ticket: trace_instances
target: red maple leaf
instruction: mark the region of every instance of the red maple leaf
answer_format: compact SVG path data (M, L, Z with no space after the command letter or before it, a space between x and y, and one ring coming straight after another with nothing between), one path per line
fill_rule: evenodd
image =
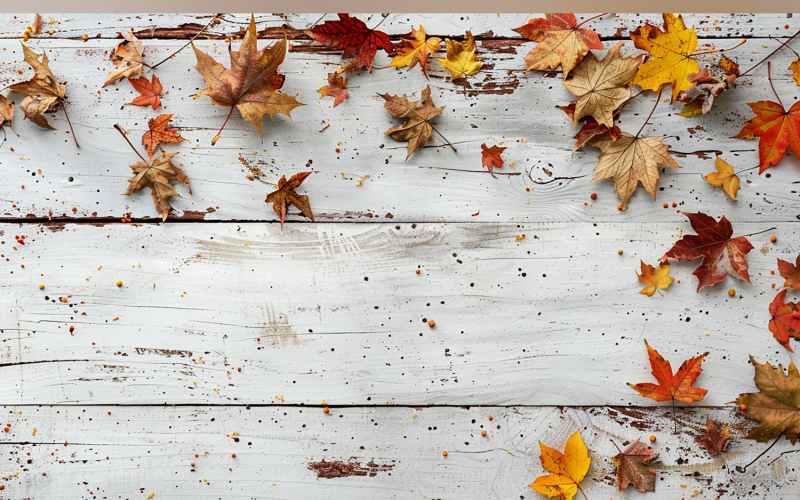
M800 339L800 312L796 303L789 302L784 304L786 290L782 290L775 298L768 308L772 318L769 323L769 329L773 334L774 338L790 352L794 352L789 343L789 339L792 337Z
M133 87L142 95L138 96L129 104L139 106L146 106L151 105L153 110L157 109L160 105L160 101L162 94L163 88L157 76L153 74L152 78L152 82L143 77L128 80Z
M393 45L387 34L377 30L368 28L364 22L347 14L340 13L338 21L329 21L304 32L315 40L333 49L342 49L345 62L343 72L351 72L365 67L371 72L374 59L378 49L382 49L389 53L393 51Z
M666 262L668 258L692 260L702 257L704 262L692 273L699 278L698 293L704 286L711 286L724 280L726 276L730 274L743 281L750 283L748 268L744 255L754 248L744 236L731 239L733 231L731 223L723 216L718 223L714 218L702 213L693 213L681 212L689 218L692 228L698 233L694 235L686 235L675 243L673 247L662 257L662 262Z
M500 155L506 148L495 145L488 149L485 143L481 145L482 153L482 166L487 167L490 174L494 177L493 171L493 167L500 168L503 166L504 162Z
M800 102L795 103L787 113L782 104L770 101L761 101L754 103L747 103L756 114L756 117L747 122L739 133L733 137L750 139L759 137L759 173L763 173L769 167L777 164L783 157L787 149L791 147L795 154L800 154Z
M615 125L611 128L604 124L600 125L592 116L583 117L584 122L583 126L573 138L576 139L573 152L580 148L596 136L608 133L614 142L618 139L621 133L619 127ZM574 115L576 104L573 102L566 106L555 106L562 110L572 119Z

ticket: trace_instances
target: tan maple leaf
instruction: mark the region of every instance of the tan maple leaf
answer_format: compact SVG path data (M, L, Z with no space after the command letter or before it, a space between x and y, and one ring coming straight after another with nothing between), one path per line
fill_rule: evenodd
M434 131L441 135L429 121L442 112L446 106L435 107L430 94L429 84L421 93L421 100L414 102L410 102L405 94L400 97L387 94L379 94L385 101L385 108L392 116L406 120L404 124L387 130L385 134L400 142L408 141L408 151L406 159L417 149L425 145Z
M573 121L576 126L580 119L589 116L593 117L598 124L613 128L613 118L615 110L631 96L630 83L637 74L638 68L642 61L642 56L637 56L624 58L620 56L620 50L625 42L619 42L611 48L603 59L598 61L594 54L590 53L577 65L563 85L574 95L578 97L573 117Z
M133 33L126 31L117 33L126 40L120 43L110 58L116 67L109 74L103 86L106 86L122 78L130 78L139 75L143 67L142 52L143 54L143 45Z
M55 129L49 123L44 115L45 112L56 110L64 101L66 88L58 83L49 67L49 59L44 51L41 56L35 53L23 44L24 59L33 69L35 74L30 80L12 85L8 87L11 91L27 95L19 105L26 117L42 128Z
M681 168L668 153L668 146L662 143L663 137L651 137L639 138L627 133L623 132L615 142L610 137L602 136L593 145L599 148L602 152L595 170L593 182L609 178L614 178L616 191L621 201L626 204L640 182L651 196L656 199L656 190L659 173L658 166L665 167Z
M753 439L759 442L765 442L779 438L782 434L794 445L800 436L800 372L791 360L786 374L782 365L774 366L767 362L760 364L751 355L750 360L755 369L755 384L760 392L741 394L736 400L746 417L756 420L761 424L746 435L744 439Z
M146 187L150 188L154 205L157 211L162 214L162 221L166 221L169 212L171 208L169 197L180 196L169 182L176 179L189 187L189 193L191 194L190 182L188 176L180 169L171 163L171 159L179 153L166 153L162 151L162 155L149 163L143 161L130 165L135 175L128 180L129 185L124 195L130 195Z
M715 164L717 171L704 176L702 178L715 187L722 186L724 191L731 199L736 200L736 196L740 186L740 178L735 174L732 166L717 156Z
M207 87L196 95L208 95L215 105L230 106L238 109L243 118L253 124L263 138L263 120L265 114L273 118L276 113L290 115L291 110L304 104L297 102L296 97L278 92L283 84L285 77L276 71L285 58L287 42L285 38L259 51L257 47L257 33L253 14L238 52L230 49L231 69L227 69L213 58L192 45L197 59L196 69L204 77ZM212 145L217 143L219 132L212 141ZM221 132L227 122L227 118L220 131Z
M168 123L174 114L162 114L155 118L151 118L148 123L148 130L143 134L142 141L142 145L146 146L149 158L152 158L154 152L159 143L177 143L187 140L181 137L179 129L172 129L168 128Z

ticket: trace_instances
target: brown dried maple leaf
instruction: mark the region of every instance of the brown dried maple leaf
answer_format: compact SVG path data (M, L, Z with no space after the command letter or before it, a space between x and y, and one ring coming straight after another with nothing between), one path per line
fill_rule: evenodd
M12 119L13 119L14 109L13 103L9 102L6 96L0 95L0 130L2 130L4 134L3 141L0 142L0 147L5 142L7 134L4 127L6 124L10 126L12 130L16 133L13 128Z
M179 143L187 139L180 137L180 129L168 129L168 123L174 114L162 114L155 118L151 118L148 123L148 130L143 135L142 140L142 144L146 147L149 157L152 158L154 152L159 143Z
M151 81L144 77L133 79L128 79L129 82L141 95L134 98L130 105L143 106L151 105L153 110L156 110L160 105L163 90L163 86L157 76L153 75Z
M620 492L633 485L638 492L655 491L655 470L648 465L658 458L659 454L654 452L652 448L644 443L641 443L638 439L626 448L610 459L617 465L617 473L616 477Z
M714 456L724 451L729 443L730 437L730 433L728 425L722 428L720 423L713 420L707 417L707 429L705 434L695 438L695 441L706 448L710 456Z
M774 367L768 363L760 364L750 355L750 360L755 369L755 384L760 392L741 394L736 400L746 417L759 421L760 425L749 433L745 438L763 442L779 438L782 433L794 445L800 435L800 373L794 363L790 362L788 370L788 375L784 373L783 366Z
M692 261L702 257L704 262L692 273L699 278L698 292L706 286L711 286L723 281L729 273L742 281L750 283L747 263L744 256L755 247L743 236L732 239L733 229L731 224L723 215L718 223L714 218L702 213L680 212L689 218L692 228L698 233L694 235L685 235L661 258L662 262L666 262L667 258L684 259Z
M319 89L318 92L324 96L330 96L335 98L333 106L335 108L345 100L349 95L346 89L347 85L346 79L345 79L337 73L328 73L328 85Z
M405 94L401 97L384 94L379 94L385 101L385 108L392 116L407 120L404 124L387 130L385 134L400 142L408 141L408 151L406 159L417 149L422 147L430 138L434 131L444 138L429 121L443 112L445 106L435 108L430 93L429 85L421 92L421 100L414 102L410 102ZM454 151L454 147L445 139Z
M134 176L128 179L129 185L124 195L130 195L146 187L150 188L154 205L157 211L162 214L162 221L166 221L171 206L168 198L179 195L169 181L178 180L187 186L191 196L191 190L189 178L182 170L172 164L171 160L177 153L166 153L162 151L162 155L149 163L142 161L129 166L134 171Z
M115 64L116 68L111 71L104 84L104 87L124 77L130 78L139 75L143 67L142 52L143 54L143 45L133 33L126 31L117 33L126 40L119 44L115 51L110 57L111 61Z
M789 287L796 290L800 288L800 255L797 256L795 265L793 265L789 262L781 259L777 259L778 266L781 277L785 278L784 287Z
M257 33L253 14L250 23L242 42L239 51L228 50L231 60L231 69L227 69L211 57L192 45L197 59L196 69L203 77L208 87L196 95L208 95L212 100L212 104L232 107L230 112L217 135L212 141L212 145L216 143L222 130L236 107L244 118L254 125L263 139L262 127L265 113L272 118L277 112L290 116L291 110L302 105L294 97L277 91L282 87L285 77L276 71L285 58L287 42L285 38L258 52L257 45Z
M293 205L299 209L303 215L315 221L309 203L308 195L298 195L295 191L312 172L301 172L294 175L287 181L284 174L278 182L278 189L268 194L266 199L266 203L272 203L274 211L279 215L282 230L287 211L288 205Z
M507 148L495 145L488 149L485 143L481 145L482 153L482 166L487 167L490 174L494 178L493 167L500 168L503 166L504 162L500 155Z
M739 65L723 55L721 65L726 74L724 79L720 80L710 74L706 67L695 73L688 74L687 79L692 85L688 90L682 91L678 94L678 100L686 105L678 115L689 117L702 113L706 114L711 110L715 98L731 88L735 80L739 75Z
M30 80L12 85L8 87L11 91L27 95L19 105L26 117L42 128L55 129L48 122L43 113L55 110L64 103L65 87L57 83L49 66L49 61L45 52L39 56L23 44L24 59L33 69L35 73Z

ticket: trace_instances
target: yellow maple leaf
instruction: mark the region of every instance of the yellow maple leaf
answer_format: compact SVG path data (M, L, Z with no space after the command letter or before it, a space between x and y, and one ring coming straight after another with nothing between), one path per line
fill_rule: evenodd
M445 40L447 49L447 58L437 58L440 63L449 71L454 79L475 74L481 69L483 63L476 60L476 46L471 31L466 31L466 40L462 42L455 41L448 38Z
M687 90L691 87L691 83L687 80L688 75L699 71L699 66L695 59L691 57L697 46L697 36L694 28L687 29L681 16L668 13L664 13L664 32L659 28L648 23L631 33L631 38L634 42L636 47L648 51L653 58L640 66L638 73L632 83L639 86L645 90L657 90L663 85L668 84L672 85L672 101L676 100L679 92Z
M409 71L419 63L420 67L428 79L427 68L428 58L431 53L435 53L440 48L441 39L437 37L433 37L426 39L426 32L420 24L420 29L416 30L412 27L411 38L403 38L396 47L396 55L388 66L400 68L407 66Z
M591 460L588 455L588 451L580 436L580 431L576 431L567 441L564 454L539 442L541 453L540 458L543 467L553 474L538 477L529 487L550 497L558 496L563 500L571 500L581 488L579 484L584 478L589 468Z
M717 187L722 186L724 191L731 199L736 200L736 195L740 187L740 181L739 176L735 175L733 167L718 156L717 155L715 165L718 172L713 172L703 177L704 180Z
M645 294L649 297L653 295L658 289L666 289L675 279L668 276L670 265L663 263L656 268L641 261L641 274L637 274L638 280L648 286L639 291L640 294Z

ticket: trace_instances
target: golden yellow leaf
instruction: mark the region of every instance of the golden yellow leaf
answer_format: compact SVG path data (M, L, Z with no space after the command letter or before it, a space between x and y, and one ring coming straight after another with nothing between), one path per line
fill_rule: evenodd
M404 38L397 45L395 50L396 54L389 66L398 68L408 66L409 72L418 62L424 74L428 79L427 67L429 54L436 52L440 48L441 39L437 37L433 37L426 39L426 32L420 24L420 29L416 30L412 27L411 38Z
M681 16L668 13L664 13L664 32L659 28L648 23L630 34L636 47L648 51L653 58L640 66L637 76L632 83L641 87L645 90L657 90L663 85L668 84L672 85L672 101L676 100L680 91L688 90L692 85L687 78L689 74L699 72L699 67L695 59L691 57L697 46L697 36L694 28L687 29Z
M718 156L717 155L715 165L718 172L713 172L703 177L704 180L717 187L722 186L726 194L731 197L731 199L736 200L736 195L740 187L740 181L739 176L735 175L733 167Z
M564 454L539 442L541 452L540 459L543 467L552 474L539 477L529 486L537 491L550 497L559 497L563 500L571 500L581 488L579 484L584 478L589 468L591 460L588 455L588 451L580 436L580 431L576 431L567 441Z
M615 142L611 137L604 136L593 145L602 151L595 172L593 182L609 178L614 178L616 191L622 203L627 203L640 182L655 200L657 183L659 176L658 166L666 167L681 168L668 153L668 146L662 143L663 137L653 137L639 138L623 132Z
M789 68L793 73L793 78L795 82L799 85L800 85L800 58L797 59L799 60L796 60L790 64Z
M449 71L454 79L475 74L481 69L483 63L476 60L476 46L471 32L467 31L466 34L467 39L462 42L446 39L447 54L447 58L437 58L440 63Z
M618 53L625 42L619 42L610 49L605 57L599 61L593 53L589 53L573 70L569 79L562 84L574 95L578 97L573 117L575 126L580 119L589 116L593 117L600 125L613 126L613 112L631 96L630 83L636 75L638 68L642 61L642 56L624 58Z
M648 286L639 291L640 294L645 294L649 297L653 295L657 289L666 289L675 279L668 276L670 268L669 264L662 263L656 268L641 261L641 274L637 274L638 280Z

